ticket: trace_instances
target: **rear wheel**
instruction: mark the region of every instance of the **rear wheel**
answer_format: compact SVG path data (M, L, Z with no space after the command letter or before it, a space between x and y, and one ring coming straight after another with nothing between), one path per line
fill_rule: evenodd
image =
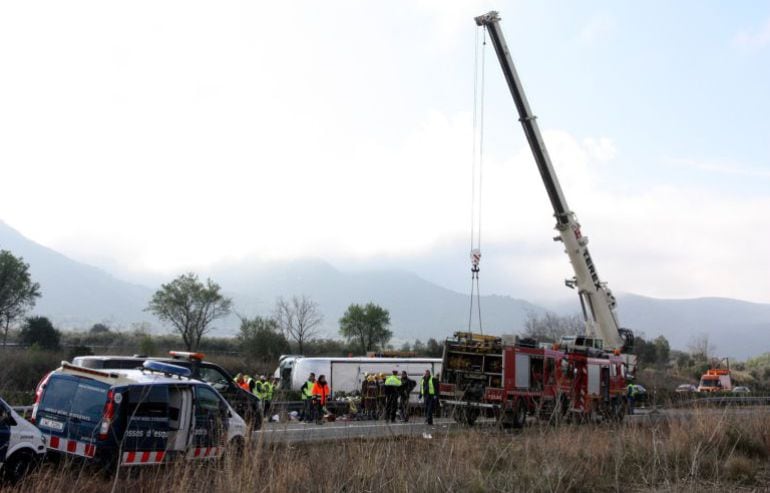
M526 423L527 410L527 406L524 399L517 399L514 409L513 422L513 428L523 428Z
M514 426L514 409L511 407L504 407L499 411L497 424L499 428L505 429L509 429Z
M480 413L479 408L465 405L467 406L458 406L454 407L453 414L455 421L461 424L469 426L473 426Z

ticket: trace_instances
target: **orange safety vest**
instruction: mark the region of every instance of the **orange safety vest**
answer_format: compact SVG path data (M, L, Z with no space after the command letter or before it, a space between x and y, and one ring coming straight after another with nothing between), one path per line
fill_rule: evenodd
M238 384L243 389L248 392L250 392L249 383L249 382L245 380Z
M319 385L319 383L315 382L312 389L312 395L320 397L320 402L322 406L326 404L327 398L330 392L328 384L323 385Z

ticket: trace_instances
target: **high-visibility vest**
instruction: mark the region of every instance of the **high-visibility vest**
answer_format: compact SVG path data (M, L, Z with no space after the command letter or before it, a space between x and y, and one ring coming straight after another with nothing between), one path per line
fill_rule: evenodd
M314 381L308 380L306 382L301 390L301 398L302 400L306 400L312 397L312 390L315 383Z
M268 381L267 381L263 383L262 387L263 399L266 400L272 400L274 389L273 384Z
M386 378L385 382L385 386L391 386L400 387L401 385L401 381L399 377L395 375L391 375Z
M253 392L259 399L263 399L264 398L264 394L263 387L264 382L260 381L256 381Z
M317 382L315 382L312 389L312 395L320 398L320 402L322 406L325 405L330 391L328 384L321 385Z
M239 383L238 384L241 388L248 392L250 392L249 383L248 381L244 379Z
M631 397L636 397L637 393L637 390L635 385L633 384L629 384L627 387L627 395Z
M434 377L432 376L428 378L428 395L432 395L430 396L436 395L434 381ZM420 386L420 395L424 395L424 391L425 377L422 377L420 381L419 388Z

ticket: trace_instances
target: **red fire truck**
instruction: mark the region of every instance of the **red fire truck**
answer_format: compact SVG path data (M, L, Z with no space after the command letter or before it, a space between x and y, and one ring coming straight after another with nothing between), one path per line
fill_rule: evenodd
M529 414L548 421L573 420L621 420L625 414L626 362L621 355L602 350L600 340L579 337L556 344L540 344L530 339L519 339L510 344L504 344L501 338L465 332L459 332L445 342L440 389L442 405L451 408L453 416L461 423L473 424L478 416L486 410L498 419L502 427L523 427Z

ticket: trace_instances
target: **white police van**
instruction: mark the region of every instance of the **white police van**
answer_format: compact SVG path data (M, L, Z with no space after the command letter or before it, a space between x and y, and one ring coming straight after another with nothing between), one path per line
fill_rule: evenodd
M47 375L38 386L32 420L43 434L49 452L88 459L109 467L116 465L133 466L160 464L178 459L198 460L220 458L228 446L240 448L245 443L246 423L210 384L190 378L190 369L155 361L146 361L142 370L97 370L79 367L63 362L61 367Z
M33 425L20 416L0 398L0 475L7 481L16 482L44 456L46 450L41 432Z

